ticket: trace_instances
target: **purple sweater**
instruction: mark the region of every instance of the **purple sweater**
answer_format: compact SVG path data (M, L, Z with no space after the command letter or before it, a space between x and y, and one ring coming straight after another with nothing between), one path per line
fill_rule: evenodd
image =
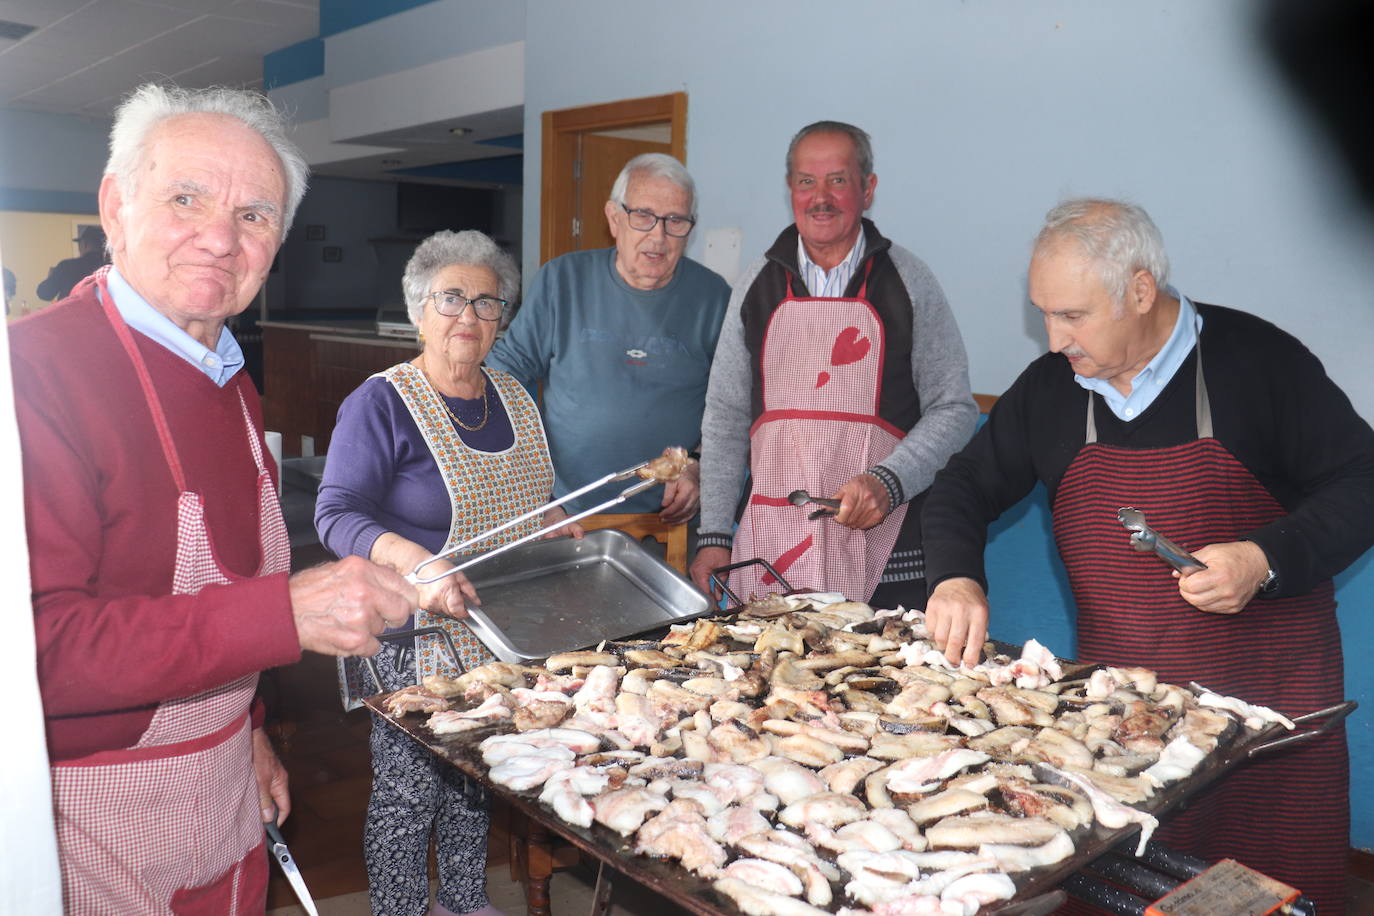
M384 377L369 378L345 399L339 409L316 502L315 523L321 542L336 555L369 557L373 544L381 534L390 531L436 553L445 545L453 519L447 490L431 452L398 392ZM515 434L495 386L489 380L490 416L486 425L476 433L454 426L463 442L475 450L494 452L511 447ZM473 401L445 397L446 402L465 419L480 414Z

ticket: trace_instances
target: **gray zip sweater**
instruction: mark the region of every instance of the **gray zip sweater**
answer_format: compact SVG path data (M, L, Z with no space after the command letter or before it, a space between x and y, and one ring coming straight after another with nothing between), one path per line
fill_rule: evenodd
M909 432L894 452L871 470L886 486L894 506L923 495L947 460L969 440L976 424L977 408L970 393L966 353L956 322L936 278L922 260L881 236L870 221L863 220L867 254L845 295L855 295L867 277L869 298L888 323L888 315L902 316L900 333L888 332L888 365L911 378L885 376L880 414ZM770 313L782 300L789 275L795 296L806 294L796 266L797 229L790 225L765 255L754 262L734 285L712 365L702 426L700 546L731 546L733 525L749 468L749 429L760 412L757 344ZM905 553L904 570L897 573L891 560L884 581L919 578L923 567L919 557L919 504L910 509L894 554ZM909 352L892 352L909 343ZM910 326L903 320L909 308Z

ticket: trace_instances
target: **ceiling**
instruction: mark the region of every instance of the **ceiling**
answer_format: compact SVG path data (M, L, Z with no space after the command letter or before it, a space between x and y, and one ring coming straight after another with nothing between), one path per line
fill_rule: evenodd
M319 0L0 0L0 107L109 119L123 94L148 80L168 80L187 87L223 85L262 89L263 56L319 34ZM428 125L361 139L358 159L314 167L316 174L470 184L508 183L521 145L522 109L515 108L464 120L456 136L453 123ZM481 166L457 161L501 158L508 161ZM18 26L34 29L17 38Z
M319 34L319 0L0 0L0 20L36 28L22 39L0 38L0 106L108 118L123 93L150 79L167 79L186 86L228 85L261 88L263 55Z

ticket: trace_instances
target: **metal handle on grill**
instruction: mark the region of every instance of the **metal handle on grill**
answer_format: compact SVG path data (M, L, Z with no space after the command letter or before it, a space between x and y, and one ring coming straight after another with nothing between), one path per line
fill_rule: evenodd
M381 642L399 642L421 636L432 635L440 636L460 674L465 672L464 666L448 631L441 627L434 626L411 629L382 634L376 638ZM365 657L362 661L377 686L378 694L386 691L376 665L375 657ZM398 663L398 667L404 667L404 661Z
M768 573L774 577L786 592L790 592L794 590L784 577L766 560L758 557L751 559L730 564L712 569L709 579L709 584L720 588L736 607L745 604L739 597L726 583L726 579L721 574L729 572L739 568L757 564L762 565Z
M1325 720L1318 727L1289 734L1249 749L1246 756L1251 758L1287 746L1314 739L1326 733L1358 707L1358 702L1354 700L1347 700L1338 704L1293 718L1292 721L1296 726L1319 720Z

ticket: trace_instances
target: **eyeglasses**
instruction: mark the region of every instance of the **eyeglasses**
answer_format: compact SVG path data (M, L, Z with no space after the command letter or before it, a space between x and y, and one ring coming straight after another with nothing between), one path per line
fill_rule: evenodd
M691 218L677 215L659 216L648 210L642 209L632 209L622 203L621 205L627 216L630 227L640 232L652 232L659 221L663 223L667 235L677 238L686 237L692 230L696 221Z
M475 314L479 319L493 321L501 317L507 304L506 300L490 296L481 296L468 299L460 288L430 292L425 298L433 300L434 308L439 314L449 317L460 317L467 306L471 305Z

